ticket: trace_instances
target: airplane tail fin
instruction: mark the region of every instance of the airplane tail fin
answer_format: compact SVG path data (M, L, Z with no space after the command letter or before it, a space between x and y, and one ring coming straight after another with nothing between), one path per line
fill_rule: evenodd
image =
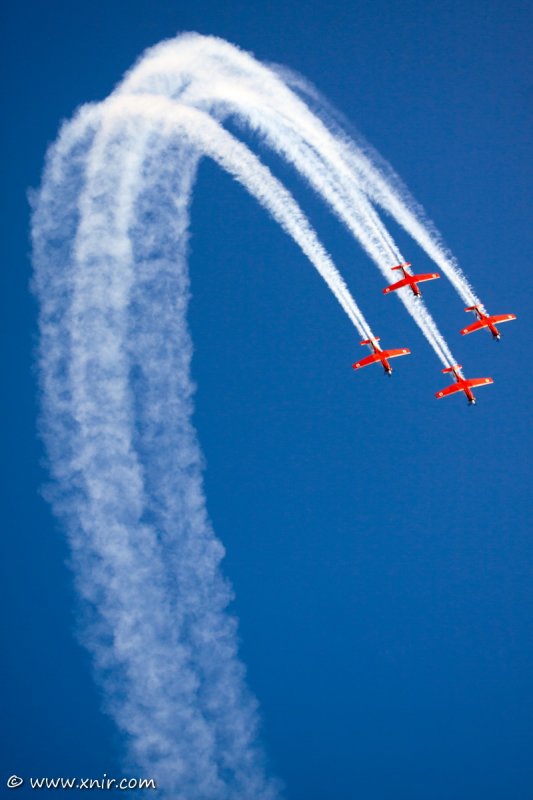
M457 364L446 368L442 369L442 373L451 373L456 371L462 369L462 365Z
M474 306L468 307L464 309L466 313L467 312L474 311L480 311L479 306L475 305Z
M376 342L380 341L380 337L374 337L371 339L363 340L359 343L362 345L370 345L374 342Z
M403 263L398 265L391 268L393 271L396 270L401 270L405 267L409 267L411 266L411 262L405 262Z

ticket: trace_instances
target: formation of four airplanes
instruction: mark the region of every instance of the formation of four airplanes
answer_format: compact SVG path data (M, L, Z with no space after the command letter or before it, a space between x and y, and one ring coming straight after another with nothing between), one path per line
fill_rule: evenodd
M461 372L461 365L455 365L443 369L442 373L452 373L455 383L436 393L437 399L459 392L464 392L470 405L474 405L476 401L472 389L493 383L492 378L483 378L465 379ZM409 354L410 349L402 349L382 350L379 344L379 337L361 341L361 345L368 345L373 351L371 355L353 364L353 369L358 369L374 363L381 363L386 374L391 375L392 371L389 361L392 358ZM516 319L515 315L511 314L495 315L488 315L480 304L466 308L465 311L474 312L477 317L476 321L459 332L464 335L487 327L494 339L499 340L500 334L496 325ZM441 276L437 273L433 273L414 275L408 271L409 261L391 268L395 270L401 270L404 277L399 281L383 289L384 295L408 286L416 297L422 297L417 283L436 279Z

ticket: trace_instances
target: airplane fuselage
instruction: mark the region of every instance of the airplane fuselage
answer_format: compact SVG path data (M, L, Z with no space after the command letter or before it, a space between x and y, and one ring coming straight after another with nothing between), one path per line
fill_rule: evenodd
M405 267L401 266L400 268L404 279L408 281L408 285L412 292L415 297L421 297L421 292L415 280L411 280L413 277L411 273L407 271Z
M498 340L502 337L492 319L488 314L484 314L479 308L474 308L475 314L477 316L478 320L484 322L488 328L494 339Z
M470 405L474 405L476 404L476 400L473 393L470 388L466 385L462 387L465 394Z
M411 281L409 285L412 292L413 292L414 296L420 298L422 295L421 291L415 281Z
M488 325L490 331L494 339L499 340L500 340L501 336L501 335L495 325L491 322L489 322Z
M370 340L368 343L374 354L378 355L381 361L385 374L392 376L392 368L387 358L383 353L382 349L374 339L374 341Z

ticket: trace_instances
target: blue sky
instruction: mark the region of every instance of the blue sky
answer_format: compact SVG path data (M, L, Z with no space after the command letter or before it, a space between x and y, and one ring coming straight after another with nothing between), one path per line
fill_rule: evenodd
M92 680L89 657L75 641L80 622L64 536L39 492L47 477L36 429L38 401L33 355L36 339L36 305L30 294L27 187L38 186L46 145L54 139L59 125L82 102L102 99L146 47L185 29L220 35L265 60L286 64L311 80L394 166L445 236L490 311L518 314L497 345L482 333L463 339L457 333L466 320L462 303L445 280L426 285L425 298L467 374L495 377L472 410L458 396L437 403L432 394L446 383L438 361L399 303L381 295L382 278L348 236L304 186L272 157L265 156L305 207L384 345L411 347L389 382L375 369L353 374L349 366L362 351L352 328L304 257L260 208L212 164L202 164L192 209L190 322L195 344L196 422L205 456L208 506L217 533L227 548L225 572L232 581L249 684L261 703L265 749L291 800L419 800L527 799L531 792L531 633L530 366L528 362L531 234L530 147L533 89L527 33L532 21L527 3L338 3L246 3L80 2L23 2L7 11L1 55L8 124L2 131L7 158L2 199L8 246L4 256L2 334L8 380L3 396L6 448L2 584L5 588L3 710L6 727L4 774L118 776L122 745ZM430 262L391 224L406 256L425 272Z

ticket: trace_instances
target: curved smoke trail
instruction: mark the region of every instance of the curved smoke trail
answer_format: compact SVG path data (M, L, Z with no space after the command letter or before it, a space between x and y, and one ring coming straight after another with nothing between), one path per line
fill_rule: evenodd
M344 141L334 135L275 74L229 44L207 37L185 36L151 50L106 102L83 107L51 148L33 216L35 287L41 303L42 424L55 484L53 503L67 523L79 590L95 614L86 636L114 718L128 737L132 760L155 778L173 800L271 800L279 795L277 783L268 777L258 742L256 702L247 690L237 651L235 621L226 611L232 593L219 568L224 549L214 535L207 516L202 483L202 459L192 422L191 343L186 322L189 283L186 260L190 197L199 159L206 155L235 177L289 234L315 266L361 335L367 338L373 333L326 251L291 195L260 161L219 123L231 115L254 130L306 177L384 272L402 257L372 205L372 180L351 163ZM454 359L424 306L401 298L444 363Z
M303 249L363 336L373 334L328 256L290 194L244 145L204 113L155 96L114 97L97 106L85 106L64 130L50 156L34 218L34 251L37 290L41 299L41 364L43 377L45 435L61 491L56 498L57 512L67 516L82 595L99 611L89 643L105 682L113 715L130 736L134 760L150 771L174 798L275 797L275 785L265 777L256 745L255 703L244 688L243 669L236 656L235 626L224 610L231 595L217 568L223 551L208 526L201 484L201 457L190 421L192 387L189 374L191 348L184 318L187 296L185 248L190 190L199 157L208 154L247 188Z
M133 760L157 780L171 798L274 798L277 786L265 777L261 754L255 744L257 724L255 702L244 686L243 669L236 655L235 621L224 611L232 595L218 568L224 552L207 521L201 478L201 456L191 422L193 390L189 372L191 348L185 317L188 293L186 250L189 198L200 150L179 129L172 135L160 135L161 115L123 114L89 106L64 131L51 153L34 217L34 249L37 291L41 300L41 362L44 396L43 423L53 474L59 485L55 498L57 512L67 518L80 592L98 614L87 637L116 722L129 736Z
M262 136L270 147L293 165L325 201L362 246L386 278L390 279L390 267L406 260L371 205L379 172L352 141L348 148L346 135L335 135L282 80L278 74L229 43L215 37L188 34L162 43L147 51L140 62L125 78L115 92L120 94L139 93L162 95L205 110L222 121L228 118ZM424 303L407 292L399 292L399 297L445 366L456 362ZM400 224L404 223L407 212L399 200L389 211ZM454 284L467 285L463 278L454 273ZM380 176L379 188L387 184L386 178ZM451 271L450 261L444 258L447 273ZM354 166L354 154L359 155Z

